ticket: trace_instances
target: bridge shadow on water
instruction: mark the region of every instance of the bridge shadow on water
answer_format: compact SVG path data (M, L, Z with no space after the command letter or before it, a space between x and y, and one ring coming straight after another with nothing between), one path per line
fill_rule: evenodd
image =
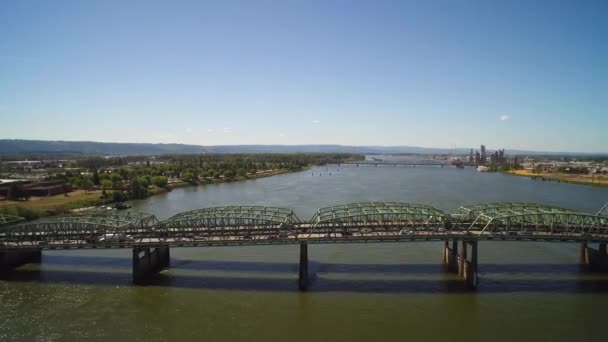
M447 272L442 264L355 264L319 263L311 260L309 266L311 282L308 292L403 293L465 293L470 291L456 275ZM149 286L197 289L284 292L299 292L297 284L298 264L290 263L235 261L203 261L172 258L170 272L163 272L150 280ZM554 293L608 293L608 276L588 278L576 264L483 264L479 266L480 279L477 293L543 292ZM0 281L55 283L131 287L131 260L126 258L95 256L71 256L43 255L41 269L25 267L0 274Z

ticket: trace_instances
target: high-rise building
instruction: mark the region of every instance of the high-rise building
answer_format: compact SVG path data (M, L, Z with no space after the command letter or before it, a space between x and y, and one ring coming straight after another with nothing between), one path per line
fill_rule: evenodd
M481 156L480 165L486 165L487 158L486 154L486 150L485 145L481 145Z

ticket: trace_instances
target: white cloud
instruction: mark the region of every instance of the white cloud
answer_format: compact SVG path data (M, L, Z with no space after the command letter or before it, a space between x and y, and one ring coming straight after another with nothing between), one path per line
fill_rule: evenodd
M313 124L319 124L320 122L320 121L315 119L315 120L312 121Z
M510 119L510 116L508 115L501 115L500 118L501 121L506 121Z
M191 133L192 131L192 129L191 128L187 128L185 129L186 133Z

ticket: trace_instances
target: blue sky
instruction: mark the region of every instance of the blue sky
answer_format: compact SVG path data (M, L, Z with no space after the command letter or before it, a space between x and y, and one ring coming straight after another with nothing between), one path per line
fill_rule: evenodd
M488 147L562 151L608 152L608 1L335 1L46 1L0 1L0 138L137 142L172 142L208 145L227 144L303 144L410 145L430 147L470 147L485 143Z

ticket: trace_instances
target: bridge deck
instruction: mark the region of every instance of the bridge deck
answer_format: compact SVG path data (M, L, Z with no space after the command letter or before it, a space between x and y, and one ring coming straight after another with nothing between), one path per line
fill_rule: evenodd
M437 208L427 205L398 202L360 202L319 209L310 222L301 222L290 209L253 206L235 206L201 209L179 214L159 223L154 216L132 212L94 211L22 223L14 223L0 227L0 250L32 248L51 249L135 247L142 246L211 246L293 244L302 242L325 243L401 242L439 240L532 240L555 241L608 241L608 217L540 204L528 203L491 203L462 207L456 214L450 215Z

